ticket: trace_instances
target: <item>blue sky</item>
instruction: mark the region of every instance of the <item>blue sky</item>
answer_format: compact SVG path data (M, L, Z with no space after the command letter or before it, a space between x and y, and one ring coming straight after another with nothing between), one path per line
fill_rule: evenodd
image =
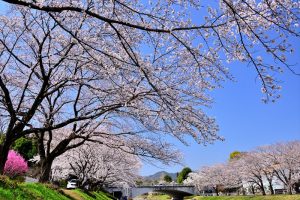
M217 90L212 93L215 101L212 108L207 110L208 114L216 118L220 128L219 135L226 137L224 142L218 141L211 145L205 146L199 145L191 140L189 146L184 146L174 139L168 142L174 143L184 154L184 166L188 166L195 170L199 169L202 166L226 161L233 150L246 151L254 149L257 146L270 144L278 142L300 139L300 76L293 75L290 71L285 70L285 73L277 77L284 82L281 84L283 88L281 93L282 97L275 103L265 104L261 102L262 95L260 91L261 85L256 79L256 75L254 70L245 64L237 63L230 65L231 73L236 77L236 82L226 81L223 88ZM157 163L158 167L151 165L145 163L140 171L141 175L149 175L161 170L165 170L171 172L178 172L184 167L180 165L174 166L161 166ZM300 72L300 45L299 40L291 39L291 41L294 45L296 52L288 57L288 63L296 64L295 68ZM0 2L0 11L4 11L3 3Z
M215 117L220 127L219 135L226 137L224 142L219 141L207 146L199 145L190 140L190 146L185 146L176 141L172 141L184 153L184 166L189 166L194 170L198 169L202 166L224 162L229 159L229 154L235 150L242 151L248 151L253 149L257 146L270 144L274 143L300 139L300 76L295 75L286 69L284 73L279 75L278 78L283 81L281 94L282 96L277 102L265 104L261 102L262 94L260 91L261 85L256 79L256 75L254 69L244 63L235 63L230 66L231 72L234 76L237 82L227 81L223 84L224 88L214 91L212 95L215 101L212 108L207 110L210 116ZM149 175L161 170L165 170L171 172L176 172L181 170L183 166L160 166L159 168L145 163L141 171L141 175ZM300 70L300 43L295 39L290 39L296 49L294 54L288 56L288 62L294 64L294 69Z
M282 98L275 103L263 104L261 101L260 85L255 82L255 74L250 71L246 67L241 65L239 69L233 70L238 82L234 83L228 81L224 86L224 88L214 92L215 103L208 113L216 118L220 128L219 134L226 138L224 142L215 142L214 144L206 146L199 145L190 140L190 146L185 146L172 140L183 153L185 158L184 165L190 167L195 170L203 166L226 161L233 150L246 151L254 149L257 146L270 144L278 142L300 139L300 77L287 72L282 77L283 82ZM182 166L162 166L159 168L145 164L141 171L141 175L148 175L161 170L165 170L171 172L176 172L181 170Z
M236 151L249 151L258 146L293 140L300 140L300 77L291 73L288 69L284 69L285 73L276 75L281 82L282 89L281 93L282 97L274 103L263 104L261 100L262 96L260 82L256 79L257 75L253 67L247 65L247 63L234 63L229 65L230 71L235 78L235 82L231 81L224 82L223 86L224 88L213 91L212 95L215 101L211 109L207 109L207 112L210 116L215 117L220 128L219 134L225 138L224 142L219 141L207 146L200 145L191 140L189 146L184 145L174 139L168 141L174 143L177 148L181 150L184 156L183 165L177 165L165 166L157 164L153 165L145 163L143 167L140 171L141 175L150 175L158 171L179 172L183 167L188 166L193 170L197 170L202 166L225 162L227 161L231 152ZM294 65L293 68L300 74L300 39L290 38L290 42L296 51L292 54L287 55L287 63ZM192 10L190 15L195 22L201 18L202 12ZM209 3L217 6L219 2L214 0L209 1L203 0L202 4ZM271 63L270 59L262 52L263 59Z

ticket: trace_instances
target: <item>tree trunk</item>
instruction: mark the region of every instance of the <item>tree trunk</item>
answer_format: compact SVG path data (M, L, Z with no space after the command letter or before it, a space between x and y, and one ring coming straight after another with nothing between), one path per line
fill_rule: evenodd
M255 189L253 185L251 185L251 190L253 195L255 195Z
M13 140L11 140L8 136L8 134L5 139L3 144L1 145L0 146L0 174L3 174L4 172L5 163L6 163L9 151L11 145Z
M300 186L300 182L294 184L294 189L298 195L300 192L299 188Z
M289 195L292 195L292 187L290 186L288 186L288 191L287 191Z
M242 195L245 196L246 194L245 188L242 186Z
M41 165L40 170L41 173L39 178L39 182L43 183L48 182L50 181L50 177L52 162L53 164L53 159L48 158L46 159L41 161Z
M9 147L5 142L4 144L0 146L0 174L3 174L4 173L4 169L7 158L8 157Z
M264 186L261 186L262 195L266 195L265 188L264 190Z
M260 182L259 186L262 193L262 195L266 195L266 194L263 182L261 179Z
M274 190L273 189L272 182L269 181L269 187L271 196L272 195L274 195Z
M216 187L215 192L216 190L216 195L219 196L219 191Z

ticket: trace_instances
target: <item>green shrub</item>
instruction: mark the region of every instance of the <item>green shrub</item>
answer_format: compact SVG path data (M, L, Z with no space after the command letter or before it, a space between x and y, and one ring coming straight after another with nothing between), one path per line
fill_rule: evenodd
M16 176L16 178L15 176L13 180L19 183L25 182L25 177L23 176Z
M17 182L9 179L9 177L1 175L0 176L0 187L6 188L10 188L15 189L17 186Z
M57 180L53 181L53 184L62 188L66 188L67 184L67 180L63 179L59 179L61 180Z
M35 139L33 138L22 137L18 139L17 139L12 146L12 149L16 151L20 154L26 159L24 160L28 160L32 158L36 155L38 151L37 148L37 143Z

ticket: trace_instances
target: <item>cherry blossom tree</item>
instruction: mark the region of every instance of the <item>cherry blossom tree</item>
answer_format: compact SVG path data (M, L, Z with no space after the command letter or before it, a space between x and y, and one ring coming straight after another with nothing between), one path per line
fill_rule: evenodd
M122 135L129 142L143 145L138 150L139 155L154 156L145 150L155 146L153 140L165 145L162 136L171 135L185 143L185 138L190 135L199 143L208 143L221 138L217 134L218 129L214 119L209 117L202 111L203 107L210 106L212 102L208 92L221 85L223 80L231 77L226 66L226 62L239 61L252 64L262 84L262 91L265 95L264 101L275 100L279 97L278 91L280 87L273 75L282 70L281 65L297 74L284 57L293 49L288 42L288 36L299 37L299 2L291 0L280 1L276 0L263 1L241 0L221 0L219 6L204 5L197 1L151 1L147 3L143 1L65 1L59 0L51 1L3 0L12 6L9 13L0 17L0 98L1 120L7 122L4 142L0 149L0 172L2 173L9 149L13 141L25 135L35 134L42 138L46 134L51 142L51 136L56 130L68 126L73 131L61 145L70 143L70 138L78 137L82 138L80 127L91 126L103 121L111 127L109 136ZM190 10L204 13L203 18L196 22L189 16ZM262 59L261 48L274 60L271 64Z
M257 160L259 165L261 166L262 173L264 177L268 184L268 188L270 192L271 195L275 194L274 193L273 185L275 181L275 173L272 160L270 160L268 156L266 154L263 149L265 148L261 147L258 147L255 151L253 156L258 157L254 160Z
M76 99L73 101L68 98L66 100L63 96L63 92L58 92L47 97L45 102L42 102L41 107L37 110L39 123L43 125L47 125L48 129L46 130L41 130L35 133L36 138L38 138L40 161L40 181L44 182L49 180L51 165L54 159L69 150L78 147L87 141L91 141L103 144L124 150L122 146L126 146L126 152L150 158L154 158L166 164L172 162L179 162L180 158L179 154L170 144L163 142L160 138L148 133L147 136L141 134L146 130L133 130L126 127L118 121L116 121L109 115L109 112L102 116L95 118L90 118L78 121L76 123L70 124L62 128L57 129L53 126L53 122L63 119L62 113L64 113L65 105L71 106L73 109L74 118L77 117L80 104L80 99L79 94L83 88L79 87ZM85 97L83 98L88 98L86 90L84 93ZM82 104L85 106L89 106L89 104ZM66 120L70 118L71 112L67 119ZM138 138L135 134L139 133ZM114 129L108 127L113 127Z
M108 148L111 148L114 153L119 153L123 156L127 155L136 155L141 157L145 160L149 161L154 159L166 164L177 162L177 163L181 161L181 154L169 144L158 140L156 138L148 139L141 136L137 137L131 135L127 136L127 134L116 134L112 135L110 130L104 128L100 128L98 122L97 126L93 126L89 125L79 129L80 131L76 132L73 130L66 127L64 128L55 130L47 134L43 135L43 139L39 135L39 161L38 165L40 168L39 180L42 182L49 181L53 161L58 162L56 157L62 157L65 159L75 152L83 152L91 154L95 154L101 151L106 152ZM87 147L100 148L93 151ZM80 148L81 145L85 145L84 147ZM79 148L79 150L75 150L74 148ZM95 142L95 146L91 144ZM117 159L116 155L113 159ZM105 148L101 147L105 145ZM72 151L69 154L68 151ZM123 157L117 157L121 159ZM58 159L63 162L61 159ZM84 143L88 142L88 144ZM83 149L87 148L87 150Z
M188 185L195 185L195 182L198 178L198 172L193 172L189 173L187 177L183 182L183 184ZM198 191L201 191L198 189L197 187Z
M55 159L52 168L52 176L54 179L65 178L70 174L76 175L79 180L79 186L84 187L87 185L92 188L107 186L116 186L121 187L123 186L134 185L136 180L138 177L138 171L141 166L140 162L137 156L132 154L127 153L117 148L111 148L104 145L100 145L96 143L88 142L78 148L69 151Z
M274 174L276 178L282 182L286 188L289 194L292 194L292 190L294 185L299 181L300 177L300 141L293 141L285 143L280 143L273 145L262 147L260 149L267 160L271 163L270 168L270 169L274 171Z
M21 176L25 174L28 170L28 166L26 161L25 160L21 155L16 152L12 150L10 150L8 156L8 158L5 164L4 170L4 174L12 178L16 177L17 176Z
M220 192L224 192L229 189L232 188L237 188L241 187L241 181L238 176L234 176L236 175L236 169L234 169L232 165L226 164L218 164L216 165L203 167L196 173L192 173L187 180L186 183L193 184L194 184L198 191L205 191L203 190L213 189L216 193L218 197Z
M260 55L255 54L256 46L263 48L272 58L296 73L286 62L285 52L293 51L287 41L288 36L299 37L299 2L292 0L279 1L275 0L264 1L242 0L219 0L219 6L215 6L196 1L183 1L179 2L167 1L151 1L147 3L140 1L117 1L105 2L101 0L85 1L64 1L60 0L52 1L28 1L2 0L12 5L43 11L53 17L65 31L74 36L77 41L84 45L90 44L89 38L73 34L69 21L65 20L66 14L74 16L76 21L84 19L83 25L90 27L95 25L102 26L111 30L108 34L112 33L116 36L115 40L123 49L133 64L144 68L145 62L141 56L139 46L145 44L153 52L150 56L152 61L151 65L158 65L170 64L168 60L177 57L180 66L184 64L195 67L199 70L198 75L203 77L199 84L208 84L207 87L213 86L204 78L208 77L216 81L220 80L219 73L227 76L227 71L223 66L220 55L225 54L227 61L237 60L251 63L257 72L262 84L262 90L266 95L267 100L271 97L275 99L279 96L274 96L274 90L280 89L277 85L275 79L268 74L282 70L281 68L265 62ZM189 14L191 10L197 12L202 11L206 13L196 23ZM94 49L113 59L116 58L105 49ZM102 33L98 39L102 40L101 36L108 36ZM163 61L162 57L169 58ZM184 60L180 58L191 58Z
M259 189L264 196L267 193L266 188L268 188L271 195L275 193L273 187L275 183L281 183L290 195L293 193L293 188L295 188L299 182L300 176L300 141L290 141L292 142L279 143L266 146L261 146L252 151L240 153L238 157L231 159L228 163L209 166L201 168L198 172L191 174L185 182L187 184L194 184L199 191L211 188L215 190L218 196L220 189L233 188L241 188L244 195L245 193L244 189L248 187L250 188L253 194L255 194L255 188Z
M300 145L299 141L293 141L291 142L281 143L265 146L258 147L256 150L248 153L242 157L240 165L244 167L240 168L243 174L245 179L258 185L263 194L265 194L265 184L267 183L271 194L274 194L273 187L275 180L279 180L283 184L287 190L289 194L292 194L292 189L294 185L299 179L300 166L299 163Z
M192 94L181 95L180 91L188 91L184 88L170 88L170 85L164 84L162 78L153 78L153 84L147 74L151 72L132 67L132 63L123 61L130 59L121 45L115 45L113 41L110 48L119 48L119 55L124 58L107 57L94 48L99 47L106 39L97 42L98 35L102 33L86 35L90 44L84 45L78 42L73 36L77 34L83 34L87 31L91 32L94 28L81 30L83 26L74 21L72 30L76 29L77 33L66 33L66 31L54 17L40 12L33 12L27 9L14 9L10 17L2 17L2 55L4 62L2 73L2 94L1 109L5 111L2 115L8 123L5 140L1 148L1 158L6 161L6 154L11 143L19 137L30 134L35 134L43 138L47 133L51 142L52 131L68 126L72 128L72 135L63 143L69 143L70 139L82 138L80 127L99 123L103 120L113 128L113 135L121 135L132 143L140 144L139 153L147 155L145 149L149 149L157 144L169 145L162 140L159 134L169 134L184 142L184 136L189 135L199 142L207 142L220 138L216 135L217 127L213 120L205 115L198 107L210 103L201 89L196 93L204 98L187 97ZM71 20L68 24L70 25L75 16L65 16L64 20ZM178 81L174 79L172 84L181 87ZM108 28L108 36L113 37L112 30ZM151 152L156 152L155 147Z
M258 186L262 194L262 195L266 195L264 179L264 175L263 172L264 166L261 165L259 157L254 154L254 152L249 152L245 154L239 159L239 169L242 175L243 179L246 183L250 183L251 186L253 184Z

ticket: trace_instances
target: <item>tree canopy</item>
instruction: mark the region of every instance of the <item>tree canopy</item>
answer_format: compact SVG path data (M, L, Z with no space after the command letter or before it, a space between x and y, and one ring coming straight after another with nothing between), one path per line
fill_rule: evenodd
M234 159L222 164L218 164L210 166L201 167L196 173L190 173L189 182L195 185L200 192L208 188L214 188L218 195L219 186L221 186L225 189L235 188L238 190L243 190L249 188L254 195L256 191L252 188L258 188L263 195L270 194L274 194L274 189L280 185L285 188L289 194L293 194L293 190L297 191L300 175L300 140L274 144L266 146L261 146L251 151L243 153L243 156L238 159Z
M187 179L189 173L193 172L192 171L189 167L186 167L182 169L182 170L178 175L177 179L177 183L183 183L183 181Z
M172 177L170 175L166 174L163 178L164 181L168 183L172 182Z
M229 160L237 159L241 156L241 152L239 151L232 151L234 152L230 153Z
M208 143L224 139L218 135L218 126L213 118L207 115L203 110L213 102L209 91L222 86L223 80L232 79L229 69L230 63L238 61L252 67L257 74L265 102L274 101L281 96L278 92L281 88L275 76L284 69L297 73L287 60L286 54L294 51L289 41L289 37L299 38L299 2L295 0L280 1L274 0L265 1L241 0L220 0L219 5L194 1L125 1L79 0L75 1L55 0L48 1L22 0L3 0L11 6L9 12L0 15L0 97L1 121L4 125L5 140L0 147L0 173L2 173L10 147L17 139L32 134L37 137L43 175L42 181L48 181L52 161L64 152L78 147L88 141L92 141L148 158L160 160L164 163L179 162L178 152L161 136L170 135L187 145L186 138L190 136L198 143ZM63 132L59 142L53 144L53 138ZM196 22L190 14L193 11L198 14Z

